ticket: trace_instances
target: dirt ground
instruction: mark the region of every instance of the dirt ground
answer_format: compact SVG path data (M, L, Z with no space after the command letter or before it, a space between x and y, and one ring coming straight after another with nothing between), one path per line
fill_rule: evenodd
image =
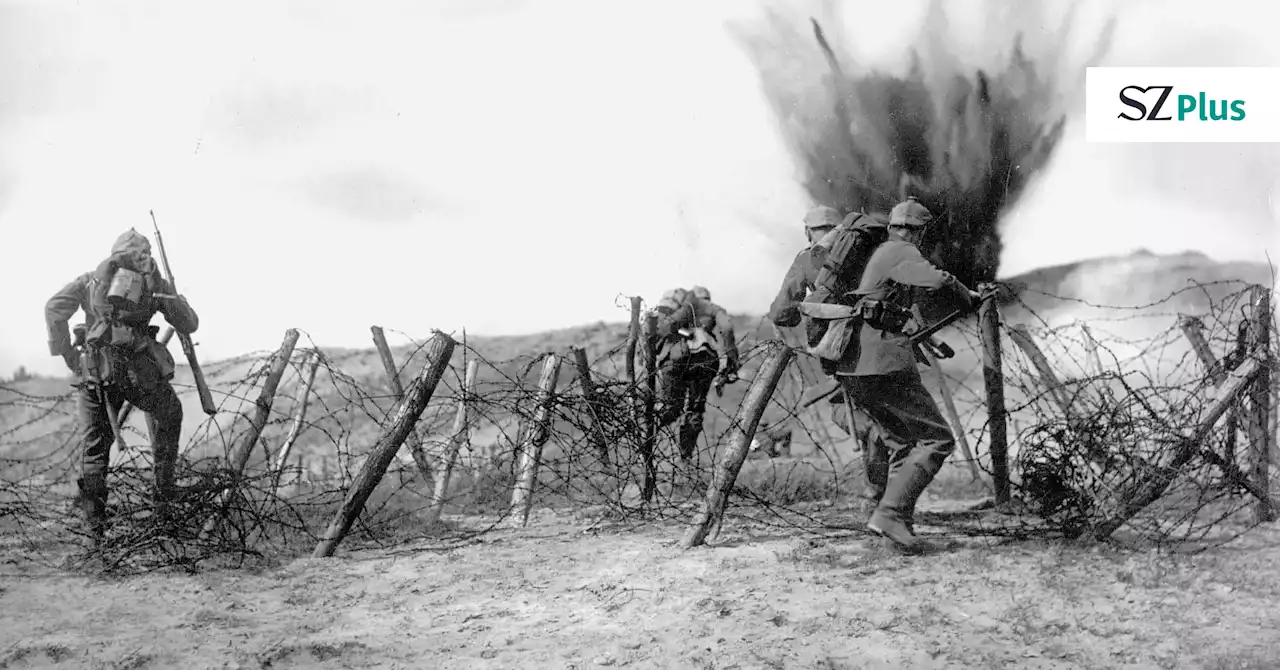
M494 531L464 547L441 552L423 544L373 552L344 546L333 559L301 559L274 570L165 574L113 579L34 573L13 556L0 566L0 668L592 668L1280 668L1280 613L1274 606L1280 587L1280 530L1262 528L1220 550L1175 556L1046 542L972 538L926 524L918 530L943 546L936 554L899 557L857 530L820 534L726 519L720 538L710 545L683 552L678 545L685 528L675 524L652 524L634 531L542 509L525 528ZM849 510L827 509L831 519L852 519Z

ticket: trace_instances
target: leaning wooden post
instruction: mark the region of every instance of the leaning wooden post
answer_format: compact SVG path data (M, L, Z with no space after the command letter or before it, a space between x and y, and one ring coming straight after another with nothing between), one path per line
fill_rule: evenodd
M312 558L331 557L362 511L370 495L381 480L399 448L413 431L449 364L456 342L444 332L436 331L429 343L426 364L406 392L404 398L398 405L391 425L375 445L356 476L344 502L333 518L324 536L313 551Z
M655 410L657 390L656 348L657 314L651 311L647 316L644 341L645 365L645 382L643 412L643 441L641 451L645 472L642 493L642 502L647 504L651 501L656 491L657 483L657 470L655 460L656 434L656 419Z
M1206 373L1213 387L1220 386L1225 380L1229 372L1239 366L1248 356L1250 323L1246 321L1241 322L1237 335L1236 347L1233 353L1221 362L1214 357L1203 334L1203 322L1194 316L1185 316L1180 320L1179 327L1192 345L1193 350L1206 369ZM1236 448L1240 419L1240 404L1237 402L1230 407L1224 428L1225 440L1222 457L1227 467L1234 468L1236 461Z
M293 424L278 454L273 483L273 493L278 489L282 473L286 466L292 447L303 430L311 389L321 361L322 356L319 351L309 352L310 365L305 358L303 364L306 370L298 385L295 398L296 411Z
M708 490L703 508L682 541L682 547L688 549L702 544L714 528L717 535L723 519L725 504L747 455L763 412L794 354L793 350L783 342L771 341L765 345L767 350L764 361L754 375L729 431L729 444L716 463L712 483Z
M513 491L511 503L511 516L517 518L522 526L527 524L532 502L532 493L536 484L542 449L548 437L551 410L554 403L554 392L562 359L554 353L550 353L547 357L539 382L539 390L536 409L532 420L526 424L521 432L523 438L520 450L519 476Z
M1203 322L1198 318L1191 316L1184 316L1179 323L1180 328L1192 346L1193 350L1206 368L1208 377L1214 386L1218 386L1225 380L1226 371L1213 354L1203 333Z
M1015 325L1010 328L1010 334L1015 344L1030 358L1042 381L1048 387L1050 395L1066 418L1071 419L1073 414L1071 401L1061 384L1046 357L1036 343L1025 326L1021 325Z
M997 303L994 295L989 295L983 300L980 310L980 317L984 350L984 380L989 421L990 447L996 505L1010 502L1010 485L1007 452L1007 417L1004 399L1004 388L1000 334L1000 316Z
M973 481L980 481L979 470L971 450L951 392L946 381L946 377L937 359L928 347L920 347L934 372L947 415L952 425L963 458L967 461Z
M1242 365L1228 374L1224 383L1218 387L1216 396L1210 404L1209 409L1193 434L1182 439L1168 464L1153 471L1148 479L1137 481L1128 486L1117 495L1120 506L1112 517L1095 526L1086 537L1096 540L1103 540L1160 497L1187 463L1202 450L1200 446L1212 431L1217 422L1237 400L1238 396L1254 382L1263 369L1256 355L1251 357ZM1247 488L1255 488L1252 482L1243 482Z
M404 392L400 380L397 367L387 342L382 328L378 326L371 326L371 332L377 349L387 375L389 388L396 402L403 402ZM406 441L413 459L429 488L433 488L434 476L430 461L422 448L421 440L415 431L410 434Z
M1275 434L1270 429L1271 405L1271 383L1273 359L1271 355L1271 334L1272 324L1271 291L1264 286L1254 286L1253 291L1252 345L1255 358L1260 362L1261 370L1249 393L1249 425L1252 467L1251 473L1254 486L1266 494L1265 498L1254 502L1254 518L1259 524L1276 520L1276 513L1270 499L1269 464Z
M203 541L216 528L223 508L230 500L252 452L269 418L279 383L289 363L299 336L298 330L292 328L287 330L280 348L273 356L263 387L257 400L255 413L249 420L249 425L239 441L233 448L229 458L232 481L231 485L220 494L217 506L220 511L210 516L203 527L199 537Z
M578 347L572 347L579 381L579 392L589 415L590 424L587 428L588 438L597 454L601 463L607 471L611 467L607 445L602 430L601 421L597 411L599 406L595 385L592 375L588 358L585 349Z
M1088 362L1094 375L1101 375L1104 371L1099 352L1100 344L1093 335L1087 324L1080 322L1080 328L1086 339L1087 354Z
M455 419L439 475L436 479L431 503L427 516L427 524L436 522L442 513L452 472L461 446L468 441L469 431L468 407L474 390L478 368L478 361L473 359L468 363L465 375L464 386L459 398Z

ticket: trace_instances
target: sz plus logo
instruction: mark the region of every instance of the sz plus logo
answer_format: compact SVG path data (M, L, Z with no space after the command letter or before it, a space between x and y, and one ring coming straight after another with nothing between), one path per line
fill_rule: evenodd
M1246 117L1245 100L1220 97L1215 97L1205 91L1175 93L1175 87L1169 85L1147 86L1127 85L1119 90L1118 98L1123 108L1117 118L1132 121L1243 121Z
M1088 142L1163 143L1205 142L1246 143L1261 142L1280 143L1280 67L1088 67L1085 79L1085 134Z

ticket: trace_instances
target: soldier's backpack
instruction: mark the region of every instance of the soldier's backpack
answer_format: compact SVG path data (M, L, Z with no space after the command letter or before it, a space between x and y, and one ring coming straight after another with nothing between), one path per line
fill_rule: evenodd
M853 213L817 243L813 251L815 261L821 264L815 280L815 288L803 302L854 307L855 299L851 293L857 289L867 264L875 250L888 239L888 226L866 214ZM805 322L806 339L809 351L823 360L824 368L845 355L857 329L851 318L830 319L808 316Z

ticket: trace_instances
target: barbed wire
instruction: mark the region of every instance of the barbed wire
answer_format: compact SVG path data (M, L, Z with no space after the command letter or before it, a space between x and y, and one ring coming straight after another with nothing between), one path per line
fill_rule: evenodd
M522 447L541 443L534 508L570 511L620 531L656 521L687 523L700 509L716 460L725 451L738 406L770 340L784 340L798 354L761 416L753 451L737 477L727 517L793 534L862 530L845 503L862 489L863 463L839 402L805 402L830 381L796 338L763 320L738 323L742 381L708 400L700 444L688 462L677 454L676 424L660 425L661 394L650 417L644 412L649 383L641 338L632 380L627 376L628 324L598 324L552 346L533 337L489 338L473 347L465 335L413 432L359 515L346 542L385 549L429 538L437 549L471 541L512 523L512 492L520 473ZM1001 354L1013 501L994 511L973 507L919 515L919 522L955 536L1082 536L1113 521L1143 483L1163 476L1179 447L1202 422L1215 390L1214 375L1241 363L1242 329L1252 319L1250 286L1226 281L1198 285L1138 307L1104 306L1028 290L1002 308ZM112 449L106 567L120 571L199 568L205 565L269 564L311 552L347 495L370 450L389 427L399 401L376 354L357 350L322 350L301 330L258 436L251 419L264 403L258 396L278 350L256 352L204 366L219 409L214 417L186 411L178 472L183 497L158 513L150 501L152 457L140 412L122 427L129 450ZM61 570L76 564L87 541L75 500L80 453L76 395L48 379L0 386L0 516L5 546L34 564ZM1231 412L1188 461L1177 466L1162 494L1125 524L1130 537L1166 545L1226 541L1253 525L1242 513L1256 500L1248 485L1256 480L1249 439L1238 439L1249 417L1243 409ZM982 368L985 353L978 323L961 322L942 332L955 356L922 373L936 400L948 393L957 411L949 418L965 449L956 451L932 488L951 498L989 499L993 466ZM387 329L406 343L392 349L398 376L424 368L429 341ZM536 371L553 353L562 360L545 427L534 424L541 397ZM1221 366L1206 369L1185 334L1186 318L1192 315ZM1083 305L1104 312L1068 322L1046 305ZM584 349L592 378L586 393L569 347ZM645 447L652 424L655 483L647 501ZM453 427L460 402L469 419L452 463ZM243 473L229 466L234 449L248 439L253 445ZM173 382L186 407L198 407L191 383ZM467 363L476 362L475 389L466 389ZM1053 378L1047 378L1036 357L1046 360ZM426 459L412 456L417 443Z

